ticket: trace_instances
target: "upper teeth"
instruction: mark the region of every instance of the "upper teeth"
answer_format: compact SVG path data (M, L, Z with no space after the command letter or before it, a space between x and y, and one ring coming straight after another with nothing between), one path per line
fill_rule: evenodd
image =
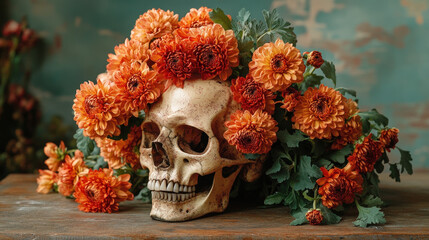
M147 186L149 190L156 191L175 192L175 193L184 192L195 192L195 184L194 186L190 186L180 185L179 183L170 181L168 183L165 179L161 181L153 179L148 181L148 185Z

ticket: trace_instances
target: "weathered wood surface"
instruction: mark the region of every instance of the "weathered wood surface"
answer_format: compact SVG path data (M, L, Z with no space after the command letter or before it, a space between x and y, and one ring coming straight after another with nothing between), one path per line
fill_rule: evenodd
M295 227L288 224L294 219L289 215L287 208L252 208L234 205L229 207L225 213L210 216L187 222L175 223L166 223L153 220L149 217L150 205L134 201L122 203L119 213L109 214L84 213L79 211L75 202L58 194L51 194L45 195L36 193L35 175L10 175L0 183L0 239L111 239L118 238L141 239L201 239L259 239L263 238L274 239L284 238L315 239L429 239L429 171L418 171L412 176L404 176L401 183L397 183L385 176L381 177L382 194L385 201L389 202L390 206L383 209L386 215L387 225L365 228L353 227L352 223L356 217L356 213L351 212L345 215L341 224L326 226L313 226L307 225Z

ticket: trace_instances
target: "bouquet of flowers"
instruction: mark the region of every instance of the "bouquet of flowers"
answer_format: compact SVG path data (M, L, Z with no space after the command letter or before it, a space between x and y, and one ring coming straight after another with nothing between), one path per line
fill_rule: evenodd
M72 198L79 203L79 209L88 212L110 212L118 210L118 203L136 197L150 202L147 169L142 169L139 160L139 149L142 139L142 124L146 111L156 102L169 87L183 88L185 81L196 76L205 80L216 79L229 83L233 98L241 107L224 123L227 129L222 135L225 139L248 159L257 159L262 155L268 155L262 187L266 205L283 204L289 207L295 219L291 224L329 224L338 223L344 207L354 206L360 211L354 225L364 227L370 224L385 224L384 215L380 208L384 202L379 198L378 176L388 164L393 179L400 182L400 173L412 174L411 157L409 152L397 147L399 129L388 127L388 119L376 110L363 111L358 108L356 92L350 89L336 87L337 81L334 64L324 59L319 51L303 52L296 48L297 40L290 23L278 16L276 10L263 11L263 21L253 19L248 11L242 9L236 18L227 15L220 9L201 8L192 9L179 22L178 15L170 11L151 9L139 17L129 39L114 48L114 53L108 56L107 72L99 75L96 84L90 81L83 83L77 91L73 107L76 122L79 128L76 133L77 150L67 150L62 142L59 147L49 142L45 148L49 170L40 170L38 192L46 193L53 190ZM401 154L400 162L389 162L388 152L396 148Z

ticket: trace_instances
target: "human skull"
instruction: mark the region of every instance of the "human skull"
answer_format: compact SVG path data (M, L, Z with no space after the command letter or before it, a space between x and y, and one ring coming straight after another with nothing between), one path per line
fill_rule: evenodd
M211 212L223 212L228 204L230 190L238 174L244 166L243 177L248 180L255 180L260 175L260 168L256 167L255 161L248 160L224 139L223 134L226 129L224 123L232 113L239 109L239 104L233 101L231 91L227 83L213 80L186 80L183 89L172 86L163 94L161 99L153 105L146 114L146 118L143 124L143 137L140 152L141 165L149 169L149 176L148 187L152 192L152 209L150 214L152 218L165 221L183 221L197 218Z

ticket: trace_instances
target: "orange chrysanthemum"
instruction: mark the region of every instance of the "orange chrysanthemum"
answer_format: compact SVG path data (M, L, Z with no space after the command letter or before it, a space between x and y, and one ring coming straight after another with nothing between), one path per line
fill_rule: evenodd
M278 129L276 125L278 124L269 114L258 109L253 114L246 110L244 111L239 110L231 115L230 121L225 122L225 126L229 129L224 133L224 137L230 145L234 145L237 149L239 151L243 153L262 154L269 152L273 143L276 142L277 138L276 133Z
M391 128L387 130L382 130L380 135L379 140L383 145L385 149L389 152L392 150L390 149L395 149L395 147L399 140L398 141L398 136L399 130L396 128Z
M140 143L141 143L142 131L141 127L137 126L133 126L130 131L126 140L113 140L108 138L102 139L97 139L97 144L100 148L100 154L109 165L109 168L117 169L123 166L127 163L131 165L134 168L140 168L139 154L135 152L135 146L139 147Z
M300 99L298 104L295 108L294 116L291 118L294 123L294 128L299 129L313 139L315 138L322 139L330 139L333 137L337 137L342 129L345 123L346 112L345 111L346 100L340 92L321 84L319 88L309 88Z
M179 26L182 28L197 28L203 26L212 25L213 23L208 13L212 11L212 9L205 7L200 7L198 10L194 8L191 8L189 12L179 21Z
M95 83L89 81L80 85L80 90L76 90L76 97L74 101L73 109L75 114L74 118L79 128L83 129L84 135L92 138L101 137L103 138L111 135L115 136L120 134L120 130L118 126L125 123L128 116L124 115L120 110L121 106L118 97L117 99L118 92L117 88L108 83L104 83L98 80L96 85Z
M273 114L275 109L275 102L274 104L275 95L270 91L262 87L261 84L257 83L252 79L250 75L247 75L246 78L242 77L238 77L237 79L233 79L231 83L231 90L233 94L233 99L241 105L242 109L248 110L252 113L259 109L268 112L269 114Z
M191 78L192 74L194 70L195 59L192 53L192 42L186 41L178 41L174 40L168 41L164 40L159 42L157 47L154 51L151 56L151 60L156 63L152 66L158 72L164 75L164 78L169 80L173 82L177 87L183 88L184 84L184 80Z
M73 196L77 199L74 200L79 204L78 209L85 212L106 212L110 213L119 210L119 202L127 200L131 200L135 197L129 190L132 184L128 182L130 178L130 174L124 174L114 178L112 169L104 169L94 170L90 169L87 176L84 176L77 182Z
M281 108L283 108L290 112L294 111L295 107L298 105L299 101L299 97L301 96L299 91L292 87L288 87L285 91L282 92L282 96L284 99Z
M340 132L340 135L331 146L331 149L337 150L341 149L348 144L352 143L360 138L362 134L362 125L360 116L356 115L359 111L357 107L357 103L351 99L347 99L346 106L345 110L346 114L345 118L346 120L345 124Z
M274 91L283 91L294 83L299 83L303 81L303 74L305 70L305 66L301 54L299 50L289 43L284 43L281 39L277 39L275 43L267 43L260 47L253 53L252 60L249 64L249 72L256 82L262 83L265 88Z
M355 169L361 173L372 172L374 168L374 166L378 159L382 156L383 152L383 144L380 142L372 139L372 133L365 137L361 144L358 144L357 143L352 155L347 158L351 166Z
M65 196L70 196L74 190L76 184L80 177L85 176L89 170L86 166L83 159L84 156L82 152L76 149L73 159L68 155L65 157L65 161L59 169L58 174L58 189L59 193Z
M360 194L363 190L362 186L363 180L362 176L356 171L352 171L349 165L344 168L345 169L333 168L328 171L322 166L321 170L324 176L316 181L320 187L318 191L319 195L321 195L322 203L325 206L332 209L344 203L349 204L353 202L355 198L355 194Z
M149 43L143 44L142 42L134 40L130 40L126 39L124 43L114 47L115 54L108 54L108 61L109 63L106 68L109 74L112 75L114 71L119 70L120 65L124 62L129 65L134 61L146 62L149 58L149 51L148 53Z
M39 169L39 176L37 179L38 186L37 188L37 192L40 193L46 194L50 192L53 188L54 183L58 182L57 181L57 175L54 171L48 170L43 170Z
M171 33L178 27L178 15L171 11L165 11L161 9L151 9L139 17L136 21L134 29L131 32L131 39L139 41L143 43L147 43L154 39L159 38L166 34Z
M119 91L117 98L123 105L123 113L131 113L137 117L140 110L144 110L147 106L147 104L155 102L164 91L164 84L160 80L156 72L149 69L146 63L134 61L130 65L126 64L122 64L119 71L115 72L114 76L114 80Z
M49 158L45 160L45 164L48 166L49 170L56 172L58 169L66 153L65 143L62 140L59 146L51 142L46 143L45 148L44 146L44 151L45 155Z
M323 220L323 216L322 212L318 209L310 209L306 214L306 218L310 225L317 225L321 224Z
M226 80L232 73L232 67L237 67L239 64L239 55L238 44L233 31L231 30L226 30L219 24L210 25L198 28L179 29L175 32L183 39L187 39L191 42L195 42L193 49L193 55L195 56L196 68L201 75L202 79L212 79L217 76L222 80Z
M322 54L320 52L316 51L313 51L309 53L308 52L304 52L304 54L307 54L307 63L316 68L320 68L323 64L324 63L324 59L322 58Z

